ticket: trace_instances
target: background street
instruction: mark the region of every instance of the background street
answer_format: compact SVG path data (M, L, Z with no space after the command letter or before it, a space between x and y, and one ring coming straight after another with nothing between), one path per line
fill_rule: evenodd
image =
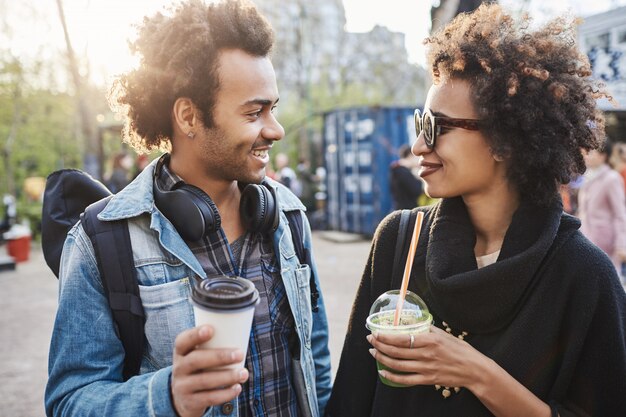
M43 397L47 376L47 359L49 343L57 304L57 280L46 265L40 248L35 246L31 251L30 260L17 266L17 270L0 272L0 398L0 416L23 417L44 417ZM369 250L370 241L355 238L351 235L332 232L315 232L314 237L314 254L317 262L330 325L330 344L333 372L336 371L352 302Z

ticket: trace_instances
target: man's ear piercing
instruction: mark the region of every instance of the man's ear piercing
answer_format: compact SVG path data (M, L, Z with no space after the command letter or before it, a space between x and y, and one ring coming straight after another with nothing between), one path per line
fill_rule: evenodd
M187 133L187 137L190 139L194 139L195 135L196 134L192 131L191 131Z

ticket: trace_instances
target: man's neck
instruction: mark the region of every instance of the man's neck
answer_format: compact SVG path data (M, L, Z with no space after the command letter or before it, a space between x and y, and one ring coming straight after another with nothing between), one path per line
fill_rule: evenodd
M240 237L245 231L240 219L239 208L241 193L237 181L225 181L207 177L205 173L198 169L192 164L180 158L176 158L172 155L169 165L169 169L181 178L186 183L199 188L207 194L217 207L221 221L221 226L224 231L229 242L231 242Z

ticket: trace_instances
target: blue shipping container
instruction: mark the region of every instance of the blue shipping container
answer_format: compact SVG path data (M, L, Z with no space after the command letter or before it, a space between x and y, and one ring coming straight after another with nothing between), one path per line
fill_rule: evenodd
M324 116L323 142L327 192L326 210L327 222L330 229L354 233L373 235L379 222L393 209L389 181L389 168L391 163L398 159L398 148L404 144L411 144L416 138L413 118L414 108L402 107L358 107L327 112Z

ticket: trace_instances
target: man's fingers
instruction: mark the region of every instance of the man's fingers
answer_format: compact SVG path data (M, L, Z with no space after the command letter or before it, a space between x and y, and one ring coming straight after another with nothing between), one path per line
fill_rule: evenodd
M208 325L201 326L188 329L178 334L175 340L174 353L183 357L196 348L196 346L211 339L214 331L212 327Z
M225 388L244 383L248 379L249 375L248 371L243 367L238 369L231 369L218 371L202 372L190 375L183 379L179 380L175 380L177 390L188 393L198 393L203 391L216 390L221 390Z
M208 407L223 404L236 398L240 393L242 388L239 383L219 389L207 391L200 391L195 393L191 393L181 398L177 398L174 394L174 405L178 414L183 415L187 415L192 412L195 415L201 415Z
M234 385L215 390L197 392L191 395L190 398L194 403L203 404L203 410L210 406L219 405L232 400L238 396L242 388L240 384L234 384Z
M238 349L231 349L224 348L220 349L196 349L187 354L184 358L176 361L174 365L173 371L176 375L191 374L199 371L206 370L222 369L229 365L236 364L243 360L243 352Z

